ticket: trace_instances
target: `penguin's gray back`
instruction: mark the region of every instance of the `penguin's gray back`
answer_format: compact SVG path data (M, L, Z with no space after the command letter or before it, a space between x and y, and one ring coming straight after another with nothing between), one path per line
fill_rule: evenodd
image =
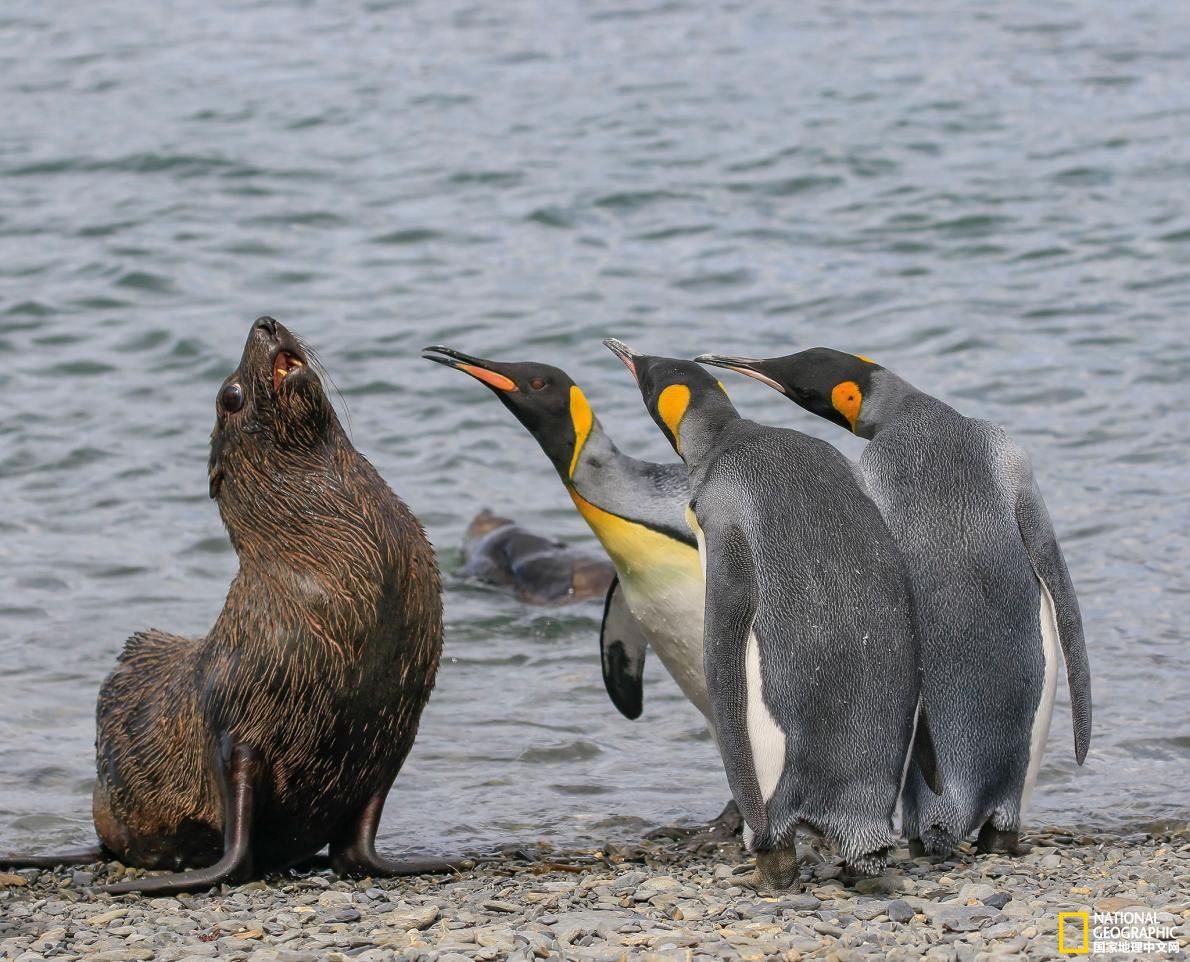
M906 400L894 423L881 428L859 459L871 495L906 558L913 587L918 636L924 666L923 695L946 780L946 795L957 797L971 824L951 826L960 838L994 813L1010 822L1018 818L1022 784L1035 778L1052 705L1056 652L1045 653L1055 640L1043 637L1042 591L1023 543L1015 512L1017 484L1029 465L1026 456L998 425L966 417L929 395L918 394Z
M797 823L806 823L835 840L847 859L892 845L891 823L910 740L918 689L916 656L904 563L878 510L861 489L850 462L829 444L794 431L772 428L741 420L729 425L694 492L697 515L739 525L753 554L758 603L753 626L766 713L749 706L748 723L759 784L769 813L767 837L756 836L755 846L779 845ZM760 747L784 736L784 752L778 757Z

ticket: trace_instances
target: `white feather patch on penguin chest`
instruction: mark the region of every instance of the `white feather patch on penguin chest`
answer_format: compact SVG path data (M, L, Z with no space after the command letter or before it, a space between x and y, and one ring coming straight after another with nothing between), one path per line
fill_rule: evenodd
M1055 607L1050 593L1044 582L1038 579L1039 593L1039 617L1044 665L1043 690L1033 721L1030 745L1030 757L1021 802L1022 815L1030 801L1044 753L1052 718L1056 690L1059 638Z
M747 709L746 722L756 775L762 797L766 803L772 798L785 766L786 736L763 700L763 682L759 650L759 640L754 632L749 632L745 655L745 675L747 691Z
M661 583L651 580L647 576L621 580L632 613L640 624L650 644L683 693L704 716L713 735L713 713L706 684L703 662L703 625L704 583L694 570L694 577L681 579L670 578Z
M747 692L746 725L753 762L763 800L767 804L773 796L785 766L786 736L763 701L763 682L759 652L759 641L754 631L749 631L745 654L745 681ZM686 519L697 540L704 579L707 572L707 553L704 533L693 511L687 507ZM746 833L745 844L750 847L750 838Z

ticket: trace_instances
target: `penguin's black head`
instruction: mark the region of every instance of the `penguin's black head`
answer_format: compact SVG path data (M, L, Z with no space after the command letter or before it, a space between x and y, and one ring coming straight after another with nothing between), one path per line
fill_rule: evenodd
M593 413L583 393L565 372L558 368L534 362L497 362L471 356L443 346L431 346L424 349L424 358L467 373L488 386L536 439L564 480L570 480L593 423Z
M785 356L766 359L757 359L711 354L700 355L696 361L729 369L752 377L779 391L804 408L855 433L865 398L871 391L873 374L884 369L868 358L820 347Z
M703 368L693 361L639 354L619 340L608 338L603 342L626 366L635 378L648 411L679 454L684 457L683 428L688 416L693 415L692 420L705 421L737 416L721 384Z

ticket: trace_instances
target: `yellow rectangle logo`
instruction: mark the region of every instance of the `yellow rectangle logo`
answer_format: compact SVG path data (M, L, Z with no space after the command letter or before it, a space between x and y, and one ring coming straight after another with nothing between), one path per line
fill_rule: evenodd
M1060 912L1058 920L1058 952L1071 955L1088 954L1090 950L1089 929L1089 912ZM1075 943L1070 945L1069 939Z

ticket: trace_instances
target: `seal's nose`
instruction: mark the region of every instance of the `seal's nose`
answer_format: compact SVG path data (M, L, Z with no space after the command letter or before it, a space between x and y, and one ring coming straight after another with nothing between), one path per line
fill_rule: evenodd
M261 316L254 323L255 329L261 330L270 337L275 339L277 335L277 320L267 316Z

